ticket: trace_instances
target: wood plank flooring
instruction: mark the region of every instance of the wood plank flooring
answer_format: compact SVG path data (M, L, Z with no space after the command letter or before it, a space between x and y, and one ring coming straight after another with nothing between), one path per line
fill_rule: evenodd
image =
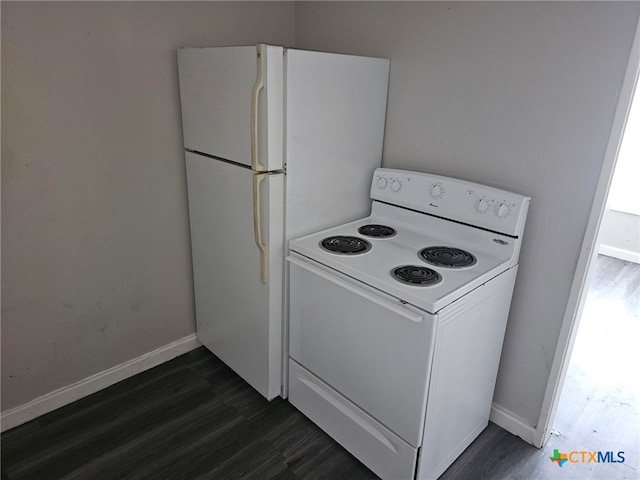
M0 438L2 480L39 479L293 479L373 479L378 478L283 399L266 401L207 350L200 348L173 360L2 434ZM638 397L627 375L611 388L619 390L626 400L620 402L610 392L589 407L580 395L594 395L592 390L570 393L562 400L557 422L560 435L553 435L544 449L538 450L492 423L443 475L441 480L526 478L573 479L638 479L637 455L640 438L638 431ZM600 256L589 301L617 297L625 304L622 310L592 308L594 321L583 318L584 325L594 323L595 337L603 337L602 320L611 325L624 314L631 325L615 324L617 328L631 328L628 338L637 333L640 284L640 267ZM631 454L624 464L565 464L561 469L549 459L555 448L565 453L574 450L628 450ZM577 357L593 357L593 352L602 350L602 344L578 347L594 335L581 332L575 349L584 348L586 354ZM613 348L604 357L614 357L615 362L628 361L613 355L620 348ZM637 367L637 354L630 356L631 366Z
M375 476L282 398L268 402L203 347L191 352L2 434L2 478L7 480L32 479L227 479L240 478L273 479L342 478L367 479Z

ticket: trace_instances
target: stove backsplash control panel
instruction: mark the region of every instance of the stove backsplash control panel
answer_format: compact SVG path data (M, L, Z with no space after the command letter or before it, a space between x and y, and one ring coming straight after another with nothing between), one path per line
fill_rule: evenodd
M374 173L370 194L372 199L401 206L422 212L439 216L513 236L522 236L530 198L509 191L483 186L454 178L411 171L393 169L379 168Z

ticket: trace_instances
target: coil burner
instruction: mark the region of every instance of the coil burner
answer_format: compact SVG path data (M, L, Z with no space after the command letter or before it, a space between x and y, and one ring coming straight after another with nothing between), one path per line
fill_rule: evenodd
M420 258L430 264L443 267L458 268L471 266L476 263L476 257L470 253L464 250L456 248L444 246L433 246L422 249L419 253Z
M391 227L385 225L373 224L370 224L362 226L358 229L359 233L365 236L373 237L378 238L386 238L391 237L396 235L396 230Z
M348 236L332 236L326 238L321 241L321 247L326 250L335 253L347 255L355 255L365 253L371 249L371 245L368 241L358 237Z
M392 276L402 283L417 286L429 286L434 285L442 281L441 275L437 272L431 269L421 266L407 265L394 268L392 271Z

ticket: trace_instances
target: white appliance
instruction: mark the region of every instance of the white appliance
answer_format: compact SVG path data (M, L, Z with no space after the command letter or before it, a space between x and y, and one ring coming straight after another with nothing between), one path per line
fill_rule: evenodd
M371 173L380 165L385 119L389 61L380 59L288 49L262 44L255 46L179 49L178 54L179 77L188 189L198 339L266 398L270 399L282 393L285 346L283 321L285 245L288 239L367 214L368 206L367 192Z
M446 177L399 170L376 169L370 191L372 201L371 216L290 241L289 271L290 275L290 340L289 401L383 479L437 478L488 424L489 416L527 211L530 199L513 193Z

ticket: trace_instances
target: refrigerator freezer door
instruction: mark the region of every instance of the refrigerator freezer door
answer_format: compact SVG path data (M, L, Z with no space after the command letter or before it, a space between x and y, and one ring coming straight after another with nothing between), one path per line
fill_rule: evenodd
M370 207L369 190L373 171L381 164L386 108L389 61L382 59L297 50L285 50L286 87L286 117L287 201L287 240L368 215Z
M262 45L235 47L185 48L178 50L178 60L184 143L184 148L252 167L252 157L257 158L258 166L257 171L274 171L283 169L283 47ZM251 153L254 140L256 153ZM255 137L253 125L258 125Z
M282 329L283 207L284 183L283 174L262 174L225 162L192 153L186 152L187 175L198 339L266 398L271 399L281 394ZM261 242L265 244L266 272L257 243L255 228L261 229ZM254 223L254 188L259 199L260 221L257 227ZM266 284L261 279L262 271L266 273Z

